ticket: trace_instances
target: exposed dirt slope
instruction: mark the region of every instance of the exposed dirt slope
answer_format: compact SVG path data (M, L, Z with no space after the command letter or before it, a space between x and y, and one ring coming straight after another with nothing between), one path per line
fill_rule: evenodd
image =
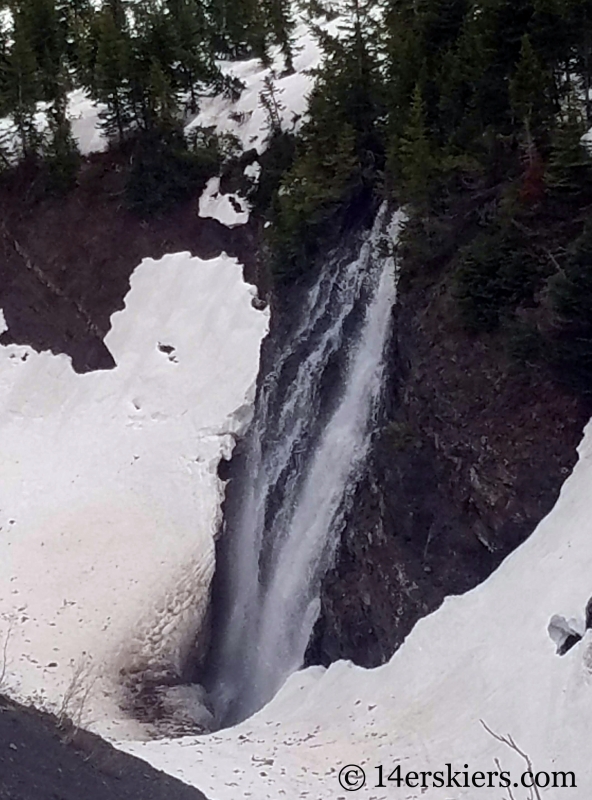
M86 732L78 732L73 738L57 727L53 718L19 706L0 698L0 800L206 800L202 793L154 769L144 762L116 750L99 738Z

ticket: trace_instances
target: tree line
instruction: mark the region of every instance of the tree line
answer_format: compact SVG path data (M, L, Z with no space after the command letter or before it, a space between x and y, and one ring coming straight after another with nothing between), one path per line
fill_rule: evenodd
M132 134L179 127L185 113L196 113L202 95L223 92L233 95L240 91L240 83L223 75L218 65L219 59L257 57L267 66L271 46L281 46L287 70L293 69L291 36L294 23L287 0L238 0L104 0L99 4L90 0L10 0L1 7L0 48L0 116L10 118L15 126L17 157L24 160L42 157L59 164L64 171L76 169L76 145L72 138L67 112L68 92L83 87L92 98L105 106L101 124L110 140L121 141ZM46 110L48 131L41 135L36 117L42 102ZM6 141L1 156L7 164Z
M532 364L541 358L553 361L565 378L592 393L592 170L590 152L580 139L592 122L592 0L348 0L341 33L337 38L318 31L326 56L310 100L310 116L296 145L294 157L268 210L275 222L272 235L278 277L289 281L306 272L324 240L353 208L373 197L387 197L406 205L411 215L403 240L404 280L428 281L448 269L460 322L474 335L499 335L519 361Z

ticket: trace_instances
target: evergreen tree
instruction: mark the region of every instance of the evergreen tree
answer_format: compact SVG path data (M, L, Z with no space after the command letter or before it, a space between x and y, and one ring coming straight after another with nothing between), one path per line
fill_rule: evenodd
M264 89L260 92L259 99L261 104L267 113L268 121L269 137L278 136L282 131L282 113L285 109L279 98L280 92L276 88L271 78L267 75L264 81Z
M576 62L577 70L583 82L587 124L592 124L592 0L574 0L572 7L573 30L577 32L576 47Z
M52 102L61 90L60 83L63 79L64 73L63 67L65 59L66 44L63 31L60 25L55 0L18 0L15 4L18 10L24 34L33 53L37 68L37 78L41 93L40 98L48 102Z
M341 36L337 38L319 32L321 43L326 55L324 64L317 74L317 79L309 103L310 122L303 129L303 138L309 148L317 148L322 152L333 152L335 133L345 125L351 126L356 134L356 154L367 176L384 163L384 144L378 122L383 117L385 108L382 78L377 66L379 45L376 24L372 18L372 3L358 0L348 0Z
M126 31L119 28L110 8L106 7L100 12L97 22L97 50L91 89L94 99L106 105L106 110L102 115L102 121L105 131L109 137L117 136L121 142L132 120L132 110L129 96L130 92L129 79L130 41Z
M529 164L533 162L536 156L536 146L535 141L541 134L547 130L550 116L549 111L549 101L547 93L548 76L533 49L529 36L525 34L522 39L521 54L515 73L510 82L510 107L515 119L520 121L524 132L527 157Z
M208 84L219 80L220 74L214 62L211 45L211 31L202 5L196 0L169 0L168 7L171 20L173 40L173 58L177 65L177 82L180 88L189 94L191 112L196 113L198 108L197 91L198 85Z
M168 128L174 127L178 112L177 98L170 81L158 59L153 59L150 66L149 79L148 122L148 127L156 126Z
M80 61L81 49L81 43L84 38L91 18L93 14L93 7L90 0L56 0L56 12L58 24L60 28L64 49L63 55L64 59L73 70L79 71L81 67Z
M572 196L589 191L592 186L592 161L588 151L581 141L585 128L581 116L576 109L576 102L572 100L569 104L564 118L556 127L553 133L551 153L545 178L547 185L552 192L564 196Z
M128 11L133 0L107 0L102 3L101 9L108 12L112 18L115 25L119 31L125 31L129 28L128 21Z
M389 111L388 118L389 138L394 142L401 135L411 100L418 77L424 69L424 56L418 19L417 4L411 0L391 0L385 16L386 39L381 44L385 58L385 88L386 104Z
M266 23L271 35L272 40L280 47L284 57L286 70L290 73L294 72L293 58L292 37L292 33L295 26L291 11L291 5L289 0L266 0L264 7L266 16Z
M59 194L64 194L75 185L80 163L80 154L76 143L72 135L71 125L66 115L64 107L58 103L48 112L49 130L49 140L44 149L44 156L49 172L49 188Z
M327 222L333 214L358 192L361 184L361 166L356 153L356 133L351 125L347 124L334 135L332 148L321 152L309 148L298 158L283 180L276 201L276 223L271 231L275 251L274 270L281 279L292 279L310 269L314 257L327 233Z
M40 138L34 118L36 110L36 104L40 94L37 64L29 36L29 29L23 16L18 10L15 14L12 34L13 40L6 66L5 104L13 119L16 129L19 143L20 155L26 159L37 154L40 143Z
M147 130L162 122L167 125L177 113L178 100L174 69L175 53L175 34L170 15L159 5L148 3L135 8L133 34L130 38L128 73L130 84L130 94L135 124L140 128ZM160 111L165 116L159 117Z
M571 90L572 76L575 70L575 55L574 44L577 37L575 33L575 21L573 17L572 9L574 4L573 0L534 0L534 13L529 25L529 36L535 50L545 68L552 77L553 85L553 101L557 105L562 95Z
M228 0L209 0L207 10L213 33L212 41L214 52L220 55L235 58L254 56L260 58L266 66L270 64L268 49L266 21L263 6L256 0L243 0L239 3Z
M434 170L434 162L426 127L425 107L419 82L415 88L409 116L409 120L399 143L400 174L402 182L402 192L405 198L414 204L420 209L424 209L428 199L430 188L430 183Z

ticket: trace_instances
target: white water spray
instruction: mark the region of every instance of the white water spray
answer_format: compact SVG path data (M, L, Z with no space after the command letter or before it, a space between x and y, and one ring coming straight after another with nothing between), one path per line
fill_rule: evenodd
M298 326L279 352L260 389L255 417L250 429L245 470L239 507L227 530L228 545L225 570L226 612L218 632L212 695L219 720L227 724L244 719L269 701L291 673L300 667L318 614L321 581L332 561L343 524L343 519L369 448L383 379L385 353L395 295L395 258L393 252L404 216L398 211L387 228L385 207L381 209L355 260L333 257L310 292ZM331 362L342 361L340 391L329 410L323 409L322 386Z

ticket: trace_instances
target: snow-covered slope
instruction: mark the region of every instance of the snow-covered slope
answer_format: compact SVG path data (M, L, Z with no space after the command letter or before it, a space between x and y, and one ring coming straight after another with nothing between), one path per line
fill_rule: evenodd
M0 690L73 715L109 735L143 734L118 709L118 672L161 663L178 664L204 613L213 566L212 538L218 522L222 486L215 470L221 456L229 453L250 412L261 342L269 317L251 307L253 289L243 284L241 266L224 256L207 263L180 253L156 263L148 259L136 270L124 312L115 315L107 343L118 365L112 372L74 375L68 359L13 346L0 348L0 420L2 451L0 466ZM214 127L218 133L233 134L245 149L265 150L269 124L259 99L267 78L273 80L286 129L295 129L302 120L313 78L309 71L322 57L306 23L300 21L296 32L294 74L286 76L280 50L272 53L272 66L264 69L258 61L222 63L223 70L241 79L246 86L237 102L220 96L202 99L199 114L187 127ZM97 107L81 89L68 98L74 133L83 154L106 148ZM243 198L220 194L218 177L211 179L199 203L199 216L215 218L230 227L247 223L250 209ZM36 119L41 131L48 124L42 103ZM255 181L261 167L254 161L246 173ZM11 132L10 122L0 119L0 130Z
M486 798L524 800L533 797L525 787L492 788L478 780L477 787L465 788L462 774L457 788L422 788L421 784L398 788L394 782L377 789L377 765L383 765L385 777L399 764L404 778L406 772L447 771L447 764L462 772L510 771L513 784L527 768L524 759L485 730L480 719L496 734L509 735L532 761L535 772L574 771L578 788L540 789L539 798L590 798L592 789L588 727L592 716L592 631L563 657L558 656L547 629L553 616L575 617L582 627L585 607L592 593L592 423L580 448L580 459L551 514L539 525L535 533L482 585L462 597L449 598L440 610L420 622L387 666L367 671L340 661L325 671L317 667L294 675L271 704L241 726L203 738L124 745L126 749L205 791L218 800L297 798L325 800L347 796L337 780L341 768L351 763L365 768L368 783L356 796L376 800L391 798Z
M222 485L216 474L220 457L230 455L235 438L250 416L261 341L267 330L268 314L252 307L254 288L244 283L241 264L224 255L207 262L183 253L143 261L133 275L125 310L115 315L106 342L118 365L113 371L75 375L67 358L16 346L0 347L0 670L0 683L19 698L60 709L66 697L66 711L101 730L125 736L129 731L117 706L119 671L154 665L177 665L196 632L205 609L213 566L213 538L219 518Z
M271 52L271 67L265 68L258 59L232 62L221 62L220 67L225 74L239 79L245 87L237 101L219 96L201 99L199 113L186 130L196 127L212 127L220 134L231 134L237 138L245 151L254 149L260 154L266 149L269 132L267 113L260 101L260 94L264 90L266 79L272 82L278 103L282 124L285 130L297 130L306 114L309 93L315 80L311 72L321 61L322 53L305 20L301 17L294 32L294 74L285 75L283 58L278 48ZM338 34L338 19L330 23L317 21L321 27L334 34Z

